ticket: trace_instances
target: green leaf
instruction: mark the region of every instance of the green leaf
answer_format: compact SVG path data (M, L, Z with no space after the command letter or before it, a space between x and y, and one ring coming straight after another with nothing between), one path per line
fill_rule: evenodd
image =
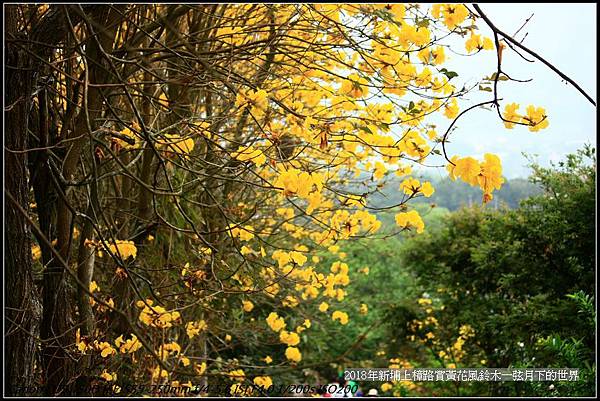
M376 10L372 13L377 16L383 20L398 25L398 23L394 20L393 16L394 17L392 13L386 10L382 9L378 10Z
M389 124L381 122L376 124L378 128L379 128L384 131L390 130L389 129Z
M492 92L492 88L488 87L485 87L481 85L479 85L479 90L481 91Z
M416 19L416 24L415 24L417 27L428 28L429 24L429 20L428 18L424 18L422 19Z
M485 80L492 81L496 81L497 74L497 72L495 72L488 77L484 77L483 79ZM499 81L508 81L509 79L509 78L503 75L499 77L497 79Z
M444 74L448 79L449 80L453 78L458 76L458 73L457 73L453 71L449 71L445 68L442 68L439 72Z
M358 128L370 134L374 134L373 133L367 126L361 126Z

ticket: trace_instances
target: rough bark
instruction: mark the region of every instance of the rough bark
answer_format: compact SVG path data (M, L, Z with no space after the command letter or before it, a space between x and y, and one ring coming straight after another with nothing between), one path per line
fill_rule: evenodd
M6 396L25 395L22 387L32 387L36 382L36 334L38 330L40 310L38 295L33 282L31 248L31 231L24 217L6 200L5 211L6 224L5 229L5 289L7 289L5 301L5 374ZM27 153L14 153L27 148L28 109L33 79L28 58L21 49L9 42L5 47L6 73L5 114L5 191L27 210L29 205L27 162ZM17 36L17 5L9 5L5 8L6 14L6 34L9 39Z
M74 292L67 278L66 268L53 258L46 261L43 286L43 299L44 311L41 329L41 336L44 341L43 356L43 365L45 372L46 395L72 395L86 378L80 377L81 373L77 368L77 360L71 352L75 339L75 323L73 318ZM87 61L89 81L93 83L107 83L107 69L102 50L110 52L117 24L115 14L110 8L98 6L87 9L74 6L68 9L71 22L79 18L84 20L89 30L94 29L94 34L90 33L86 46L85 57ZM94 129L97 124L96 120L102 113L103 96L100 89L90 87L87 94L85 110L81 110L75 122L72 138L76 138L69 147L63 163L62 177L69 181L75 179L81 154L89 140L90 126ZM52 181L56 192L60 194L56 199L56 218L51 224L54 229L48 231L57 240L56 249L63 259L69 264L72 245L73 216L69 206L70 201L69 186L55 177ZM63 37L56 36L57 43L66 39L68 30L63 24ZM88 262L84 267L90 267Z

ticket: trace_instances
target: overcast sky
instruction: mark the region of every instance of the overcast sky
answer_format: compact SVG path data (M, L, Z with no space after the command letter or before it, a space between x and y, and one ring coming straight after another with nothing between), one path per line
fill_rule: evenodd
M473 110L459 119L458 128L447 148L449 156L453 155L482 157L485 152L495 153L501 157L505 176L509 178L529 176L526 161L521 152L538 155L537 159L540 164L547 166L550 160L556 161L579 148L585 143L596 144L596 108L572 86L564 83L560 77L540 62L530 63L523 60L508 48L503 53L503 71L517 79L534 79L528 83L500 82L499 95L508 102L518 102L523 110L530 104L545 108L549 116L549 128L536 132L530 132L525 126L517 126L511 130L506 130L493 111ZM596 95L596 4L487 4L483 3L481 8L498 28L512 35L533 12L533 17L517 37L520 41L524 33L528 34L523 44L539 54L575 81L595 99ZM475 83L483 76L488 76L495 71L496 58L493 51L482 52L472 57L462 57L447 51L449 58L446 67L460 73L460 82ZM479 101L490 99L490 93L480 92L471 95L462 105L466 107ZM491 31L482 20L477 23L486 36L492 37ZM439 132L445 132L449 120L440 120ZM464 43L459 43L455 49L464 52Z

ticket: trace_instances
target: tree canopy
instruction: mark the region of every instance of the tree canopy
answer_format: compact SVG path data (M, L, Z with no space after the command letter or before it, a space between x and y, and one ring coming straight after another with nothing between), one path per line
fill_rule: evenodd
M6 270L9 287L8 388L43 383L45 395L88 395L90 383L108 383L112 392L128 395L131 383L189 385L225 379L231 384L250 382L268 387L272 373L329 363L305 351L315 324L343 326L366 309L348 299L349 269L340 250L346 240L385 238L403 231L422 233L426 224L411 200L433 196L433 183L413 177L413 166L439 167L449 175L479 189L482 203L489 203L504 182L500 157L487 153L482 158L451 153L450 137L461 134L455 123L467 113L492 108L490 123L529 133L547 129L550 119L541 105L518 105L501 91L503 81L516 81L502 69L502 58L535 54L495 26L477 5L435 4L430 7L417 4L112 4L27 4L7 6L6 94L5 99L8 215ZM462 82L460 72L443 67L449 57L495 57L498 70L481 72L482 78L474 84ZM401 180L392 201L371 203L393 175ZM393 211L396 227L383 229L376 211ZM473 104L466 95L477 92L489 98ZM483 26L490 28L492 37L484 36ZM341 349L335 360L346 357Z

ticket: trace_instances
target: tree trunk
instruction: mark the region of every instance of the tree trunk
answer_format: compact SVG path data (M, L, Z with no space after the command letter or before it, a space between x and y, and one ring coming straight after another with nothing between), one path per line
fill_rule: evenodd
M48 261L44 274L44 313L41 330L42 337L45 341L43 353L46 376L46 395L73 395L77 387L87 380L77 368L77 361L69 349L75 342L75 323L73 319L74 292L64 266L54 258ZM102 50L111 52L119 14L108 7L95 6L86 11L82 9L86 16L87 28L90 32L84 55L87 62L90 83L107 83L109 67L105 62ZM91 132L97 125L97 118L102 115L104 97L101 93L102 89L97 87L90 87L85 104L79 114L75 122L72 138L77 138L69 148L63 162L62 176L71 181L77 176L80 157L90 139ZM63 183L58 183L54 189L65 194L57 197L56 210L55 233L57 242L56 249L66 263L69 263L72 245L73 216L69 206L73 204L69 191L69 187ZM57 42L65 39L68 31L64 31L62 37L58 37Z
M6 198L5 259L5 289L7 289L5 301L5 372L6 396L26 395L22 388L34 386L36 382L36 340L39 324L40 306L32 275L31 236L30 227L22 214ZM27 149L28 108L33 79L27 57L18 47L7 43L6 48L5 139L5 161L6 165L5 190L24 210L28 210L29 204L27 165L27 153L15 153L10 151L19 151ZM17 5L8 5L6 9L6 32L9 39L17 36Z

